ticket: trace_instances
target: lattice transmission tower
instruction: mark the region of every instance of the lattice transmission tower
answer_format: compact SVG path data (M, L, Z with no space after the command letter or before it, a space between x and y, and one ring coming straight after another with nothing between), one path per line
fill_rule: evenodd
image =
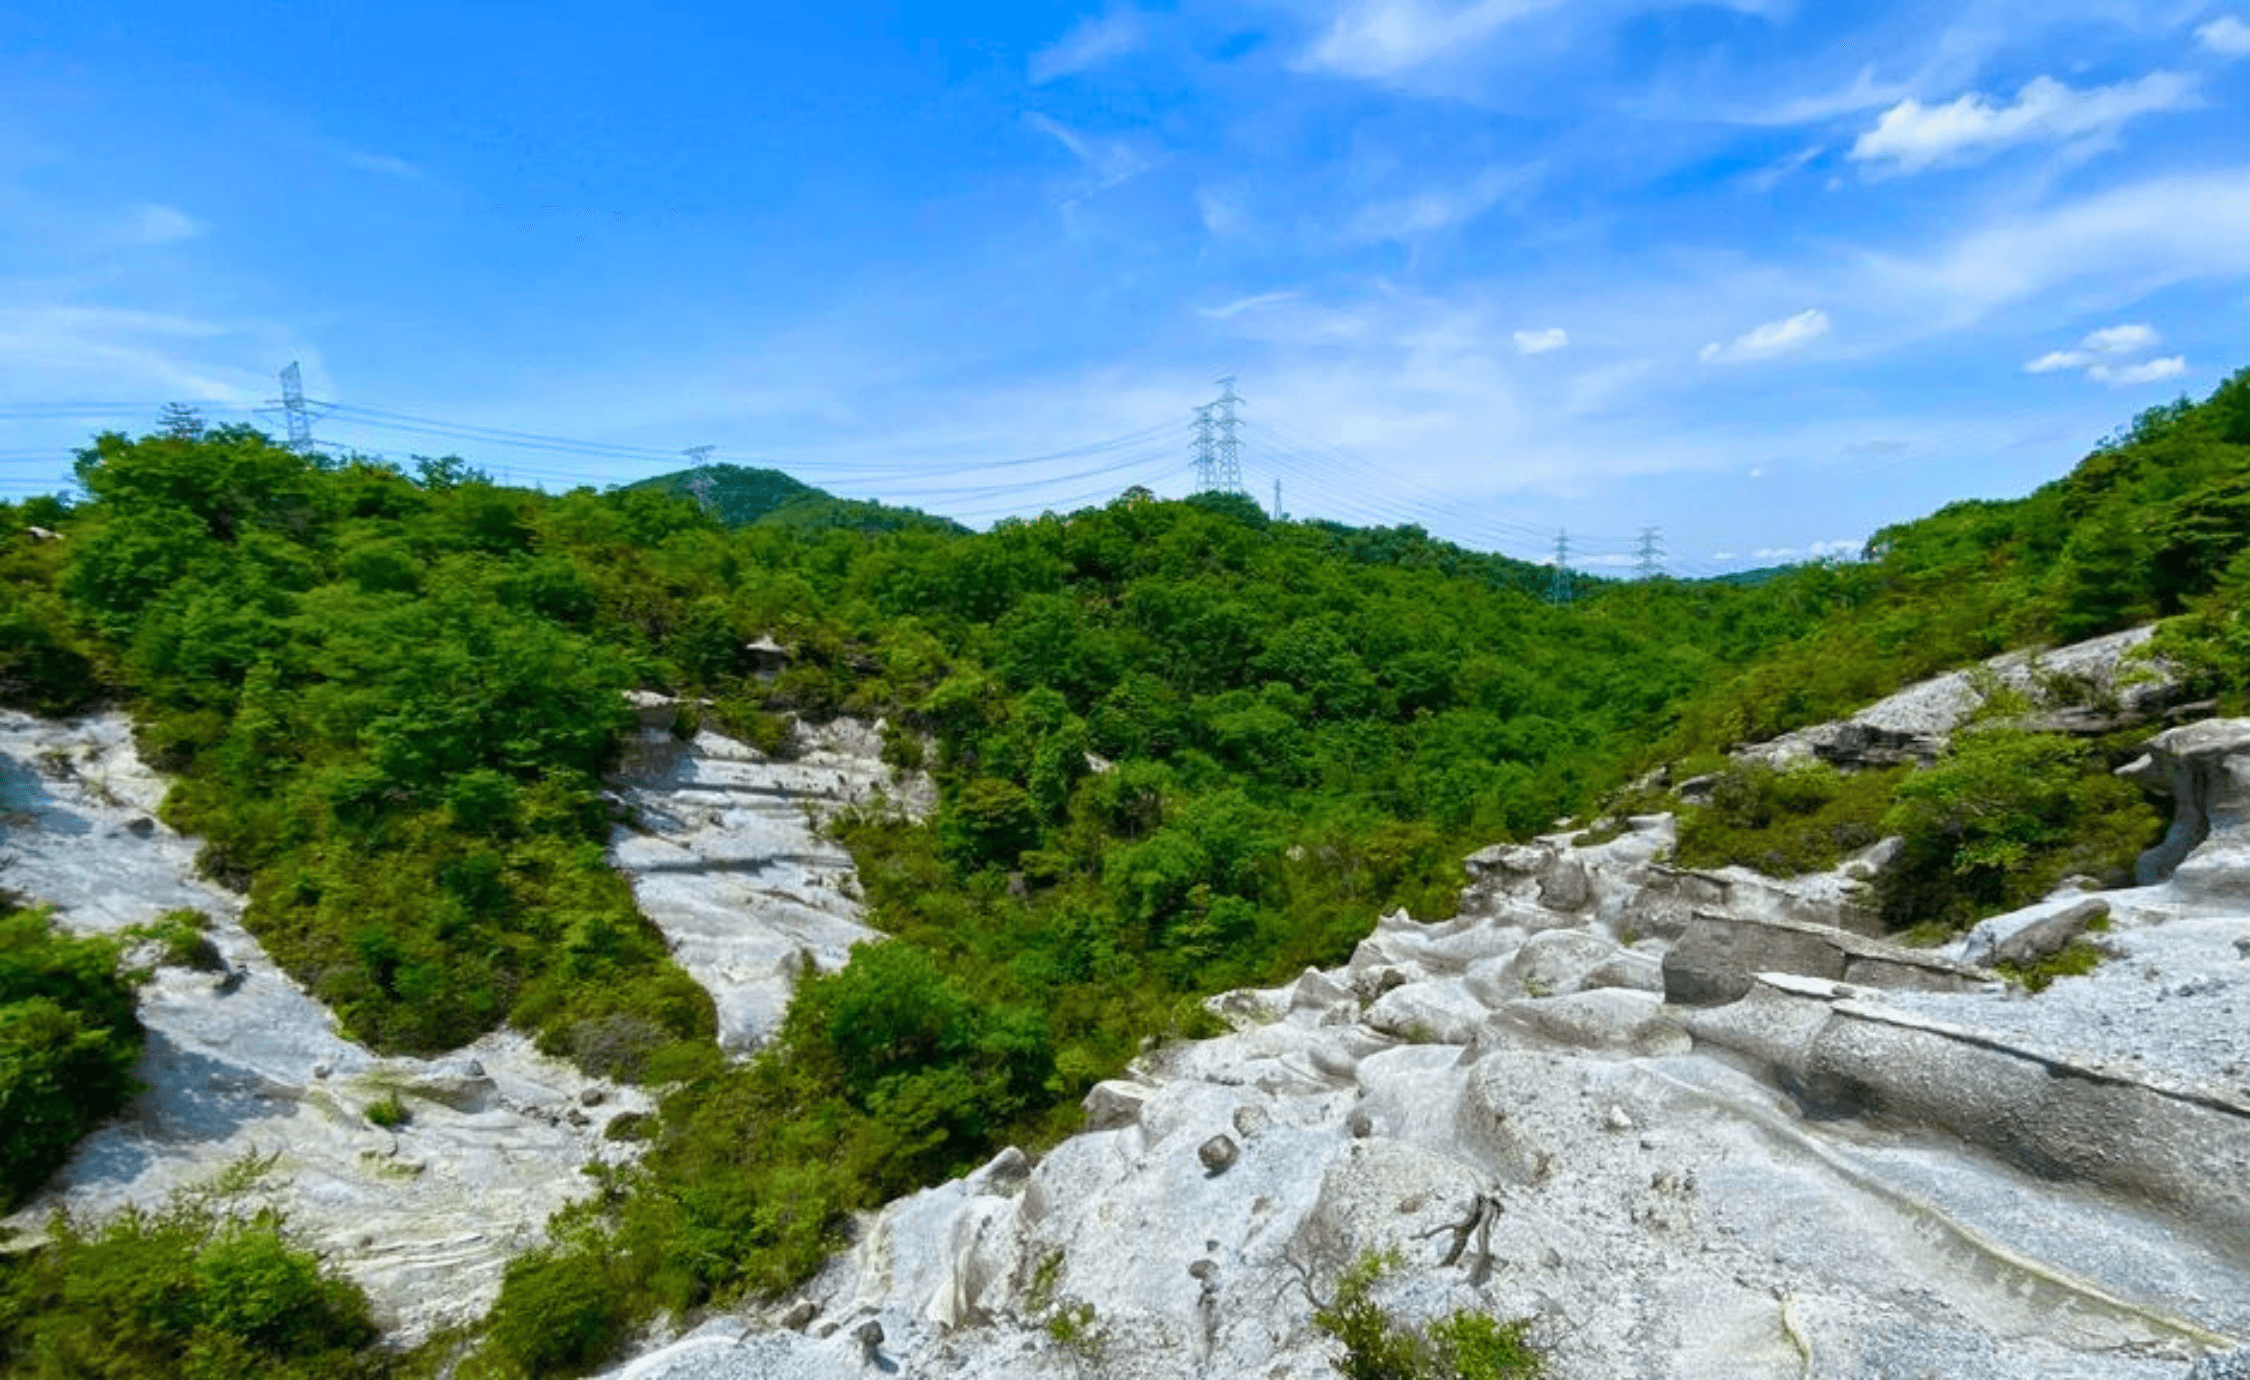
M1566 530L1559 530L1556 539L1555 552L1549 587L1549 600L1557 604L1567 604L1573 600L1572 576L1568 567L1569 543Z
M1658 578L1664 573L1662 563L1663 551L1660 527L1649 526L1641 529L1636 566L1637 578L1648 580Z
M259 415L271 416L278 412L284 418L287 434L287 449L301 453L315 451L318 445L312 434L312 422L317 419L312 409L319 408L325 413L326 404L308 403L303 394L299 364L293 360L281 373L282 397L268 400L269 407L257 409Z
M1217 410L1213 425L1216 436L1214 448L1215 458L1213 487L1225 492L1246 495L1241 472L1240 455L1239 420L1234 409L1243 401L1234 391L1234 376L1228 376L1218 380L1224 391L1212 406Z

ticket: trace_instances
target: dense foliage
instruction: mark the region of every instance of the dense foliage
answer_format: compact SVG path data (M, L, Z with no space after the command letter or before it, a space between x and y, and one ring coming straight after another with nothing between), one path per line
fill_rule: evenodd
M34 1194L65 1159L82 1134L114 1112L136 1088L132 1074L139 1054L143 1030L135 1015L132 976L121 971L120 946L106 939L70 937L55 930L44 910L16 908L0 894L0 1208L13 1210Z
M152 1377L217 1380L254 1376L291 1380L369 1380L392 1372L393 1360L375 1348L377 1336L364 1295L288 1238L274 1214L232 1217L210 1202L190 1196L156 1213L128 1208L97 1227L58 1213L43 1245L0 1266L0 1375L40 1380L137 1380Z

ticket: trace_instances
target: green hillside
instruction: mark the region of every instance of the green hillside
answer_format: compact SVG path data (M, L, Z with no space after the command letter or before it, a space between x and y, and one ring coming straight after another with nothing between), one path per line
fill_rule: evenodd
M840 498L776 470L720 463L706 465L642 480L625 487L673 494L696 501L729 529L760 525L813 534L834 530L870 533L903 530L931 530L963 534L967 529L947 519L871 501Z
M786 1285L817 1266L848 1212L1069 1128L1085 1089L1117 1071L1146 1035L1196 1030L1204 994L1341 960L1384 909L1449 914L1465 852L1597 810L1650 765L1679 758L1717 770L1725 746L1846 712L1917 677L2001 651L2170 618L2160 640L2206 693L2239 707L2250 684L2250 373L2200 403L2152 410L2054 484L2015 502L1963 504L1878 534L1868 560L1795 567L1746 581L1586 582L1568 606L1544 601L1547 571L1396 530L1270 520L1247 501L1124 501L970 534L902 509L855 510L775 472L713 467L709 507L663 482L555 496L491 485L463 467L396 468L294 455L248 429L98 440L79 461L85 501L0 505L0 700L51 715L106 699L132 708L145 753L179 778L165 816L208 841L203 865L250 890L247 924L354 1035L383 1050L445 1050L508 1023L595 1071L669 1087L646 1159L509 1273L487 1359L505 1372L562 1373L592 1365L651 1311ZM747 1064L720 1065L709 1006L603 862L602 773L615 759L634 687L708 698L716 725L770 748L791 717L884 716L891 757L933 773L941 805L926 825L863 817L843 826L885 943L805 985L777 1044ZM1711 859L1809 865L1848 839L1901 831L1912 846L1883 906L1893 925L1952 927L2064 868L2111 870L2147 842L2156 814L2106 774L2115 745L1994 727L1928 771L1781 780L1744 773L1687 825ZM770 632L797 652L778 679L759 680L744 644Z

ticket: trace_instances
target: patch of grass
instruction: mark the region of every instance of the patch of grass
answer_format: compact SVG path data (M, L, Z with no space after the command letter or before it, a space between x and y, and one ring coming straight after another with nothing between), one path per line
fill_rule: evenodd
M2034 993L2044 992L2058 978L2088 975L2110 956L2102 948L2083 938L2076 938L2056 953L2034 964L2024 965L2001 963L1993 966L2002 976Z
M1545 1372L1545 1355L1531 1339L1532 1319L1499 1320L1467 1309L1424 1327L1401 1323L1373 1297L1382 1279L1403 1262L1395 1250L1363 1253L1337 1283L1334 1300L1314 1313L1315 1325L1344 1345L1344 1354L1335 1361L1337 1372L1348 1380L1531 1380Z
M388 1091L366 1108L365 1115L370 1122L381 1128L395 1130L408 1124L411 1120L411 1114L395 1089Z

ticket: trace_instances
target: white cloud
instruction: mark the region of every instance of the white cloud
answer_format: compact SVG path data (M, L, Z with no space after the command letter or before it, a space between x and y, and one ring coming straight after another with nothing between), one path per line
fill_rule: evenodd
M1812 308L1789 317L1766 323L1727 343L1711 342L1700 351L1699 358L1706 364L1734 364L1768 360L1798 351L1830 332L1833 323L1823 310Z
M2232 58L2250 56L2250 25L2234 15L2225 15L2197 28L2197 35L2205 47L2218 54Z
M1519 354L1529 356L1542 354L1563 349L1570 343L1566 329L1559 327L1553 327L1537 330L1517 330L1513 332L1513 342Z
M2154 347L2160 340L2158 333L2146 323L2128 323L2098 329L2087 335L2081 343L2085 350L2101 355L2116 355L2136 353Z
M1116 7L1101 15L1084 18L1058 41L1033 53L1028 64L1030 80L1036 85L1091 69L1139 50L1146 41L1146 30L1141 14L1129 7Z
M1912 173L1943 164L1975 161L2015 144L2034 141L2060 142L2103 138L2114 134L2125 122L2142 115L2185 108L2197 100L2197 79L2185 73L2155 72L2134 82L2079 91L2041 75L2021 88L2013 104L1994 105L1981 93L1968 93L1947 104L1930 107L1908 98L1885 112L1874 127L1859 135L1848 156L1891 172Z
M1305 64L1351 76L1373 79L1389 78L1479 44L1510 23L1560 4L1559 0L1353 0L1305 55Z
M126 237L140 243L153 244L169 243L195 236L201 231L201 224L174 208L162 205L149 205L141 208L129 218L125 231Z
M2078 348L2050 352L2027 363L2024 367L2026 373L2041 374L2096 366L2102 358L2135 354L2154 347L2161 340L2157 331L2146 323L2126 323L2095 330L2083 338Z
M2170 356L2127 365L2094 364L2088 371L2088 377L2117 387L2150 383L2178 376L2186 372L2188 364L2183 356Z

